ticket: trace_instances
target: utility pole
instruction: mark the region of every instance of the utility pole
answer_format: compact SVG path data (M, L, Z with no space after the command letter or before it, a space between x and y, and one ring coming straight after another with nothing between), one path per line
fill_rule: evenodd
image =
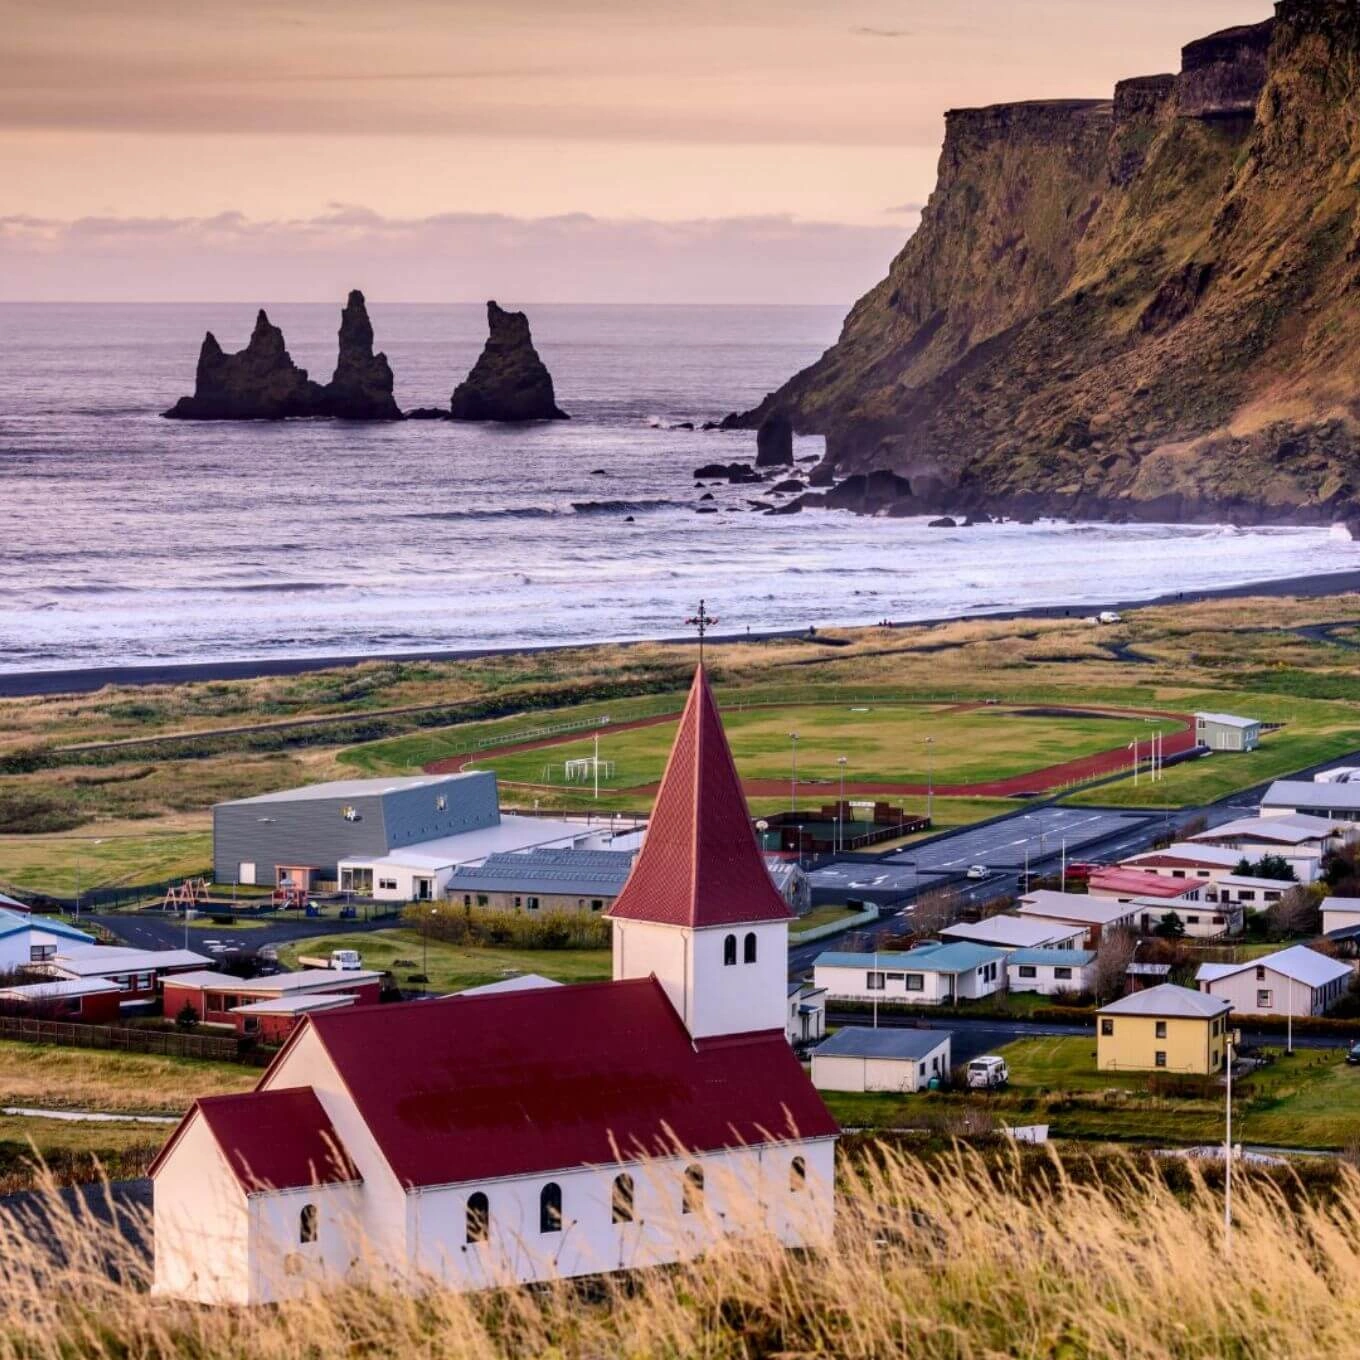
M927 808L926 813L928 821L933 819L933 737L929 736L925 740L927 751Z
M1061 872L1060 891L1065 893L1066 887L1066 867L1067 863L1066 852L1066 840L1064 835L1061 844L1062 848L1061 853Z
M594 777L594 799L598 802L599 796L599 735L598 730L594 735L593 769Z
M1236 1032L1229 1029L1226 1036L1226 1055L1227 1061L1225 1131L1225 1180L1224 1211L1225 1255L1230 1255L1232 1246L1232 1073Z
M1131 744L1131 748L1133 752L1133 770L1134 786L1138 788L1139 775L1138 742L1136 738Z
M789 733L791 744L791 812L796 813L797 809L797 745L800 735L795 731Z
M837 819L837 848L838 852L844 848L843 831L843 819L845 808L845 771L848 758L841 754L838 758L840 780L840 800L838 804Z

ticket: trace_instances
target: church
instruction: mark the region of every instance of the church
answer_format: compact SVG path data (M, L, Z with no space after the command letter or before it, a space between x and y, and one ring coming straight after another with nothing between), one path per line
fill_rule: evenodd
M679 725L642 850L612 909L612 980L316 1012L293 1033L251 1093L197 1100L153 1163L156 1294L211 1303L269 1303L330 1283L386 1278L474 1289L672 1263L694 1257L722 1237L766 1230L790 1247L825 1243L833 1230L836 1125L785 1040L788 907L763 864L713 693L700 665Z

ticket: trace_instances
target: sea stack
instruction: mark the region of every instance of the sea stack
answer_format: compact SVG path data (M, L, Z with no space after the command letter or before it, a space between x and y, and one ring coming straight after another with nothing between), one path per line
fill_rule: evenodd
M487 305L489 333L488 341L469 375L453 392L450 405L450 417L457 420L515 422L569 418L556 404L552 378L533 346L526 314L505 311L493 300Z
M362 292L352 289L341 315L337 364L331 381L324 390L324 413L338 418L354 420L399 420L403 418L393 396L393 374L385 353L373 353L374 334Z
M756 467L772 467L789 466L793 465L793 428L789 416L782 410L775 410L758 426Z
M211 332L206 333L198 360L194 395L180 399L164 416L173 419L227 420L256 419L273 420L296 416L313 416L323 413L324 390L290 359L281 329L271 324L264 310L260 309L248 346L235 353L226 355Z

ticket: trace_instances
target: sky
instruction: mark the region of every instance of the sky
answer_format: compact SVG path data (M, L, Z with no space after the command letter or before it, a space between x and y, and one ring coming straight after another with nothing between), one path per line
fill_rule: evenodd
M391 301L474 301L498 292L525 301L847 302L875 281L915 226L933 184L946 109L1029 98L1108 97L1117 78L1176 69L1181 45L1218 28L1268 17L1269 0L381 0L0 0L0 300L333 300L353 285Z

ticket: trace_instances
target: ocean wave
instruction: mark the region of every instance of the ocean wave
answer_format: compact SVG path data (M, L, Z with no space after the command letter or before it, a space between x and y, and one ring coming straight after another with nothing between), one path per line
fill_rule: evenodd
M638 513L673 508L680 503L669 499L643 499L641 500L608 500L572 502L572 508L578 514Z
M532 506L495 509L476 509L449 511L416 512L401 516L408 519L446 521L512 519L534 519L551 518L560 512L549 507Z

